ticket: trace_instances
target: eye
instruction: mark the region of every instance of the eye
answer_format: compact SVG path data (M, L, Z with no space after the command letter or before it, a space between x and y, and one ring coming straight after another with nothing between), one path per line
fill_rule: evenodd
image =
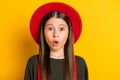
M47 27L49 28L46 30L51 31L54 29L52 27Z
M62 27L61 26L60 31L64 31L65 29L66 28Z

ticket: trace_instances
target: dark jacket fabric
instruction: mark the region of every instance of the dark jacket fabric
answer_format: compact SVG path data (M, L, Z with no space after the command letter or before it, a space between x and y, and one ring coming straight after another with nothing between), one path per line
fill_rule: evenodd
M33 55L35 56L30 57L27 63L27 64L25 72L24 80L39 80L36 78L38 78L37 74L38 66L38 55ZM64 59L55 59L51 58L50 60L51 74L51 80L63 80L64 66L63 67ZM88 71L87 66L85 61L82 57L78 56L74 56L76 57L76 62L77 66L76 64L77 68L77 79L80 80L88 80Z

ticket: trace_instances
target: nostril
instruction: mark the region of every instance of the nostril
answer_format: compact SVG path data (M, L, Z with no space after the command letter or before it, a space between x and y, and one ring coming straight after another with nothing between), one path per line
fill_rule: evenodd
M58 34L56 33L55 32L53 36L55 37L58 37Z

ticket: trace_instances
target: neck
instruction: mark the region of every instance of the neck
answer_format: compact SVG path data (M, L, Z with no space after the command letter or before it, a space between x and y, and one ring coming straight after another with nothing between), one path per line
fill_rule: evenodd
M50 58L59 59L64 59L64 49L61 49L56 51L52 50L50 52Z

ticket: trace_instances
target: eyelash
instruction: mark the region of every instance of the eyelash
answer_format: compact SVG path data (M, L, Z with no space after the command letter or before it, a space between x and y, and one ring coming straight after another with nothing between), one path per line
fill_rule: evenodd
M48 29L49 31L53 30L53 28L49 27Z
M64 28L60 28L60 31L66 30Z
M54 29L51 27L49 27L48 30L51 31ZM61 29L60 27L60 31L62 31L66 29L62 27Z

